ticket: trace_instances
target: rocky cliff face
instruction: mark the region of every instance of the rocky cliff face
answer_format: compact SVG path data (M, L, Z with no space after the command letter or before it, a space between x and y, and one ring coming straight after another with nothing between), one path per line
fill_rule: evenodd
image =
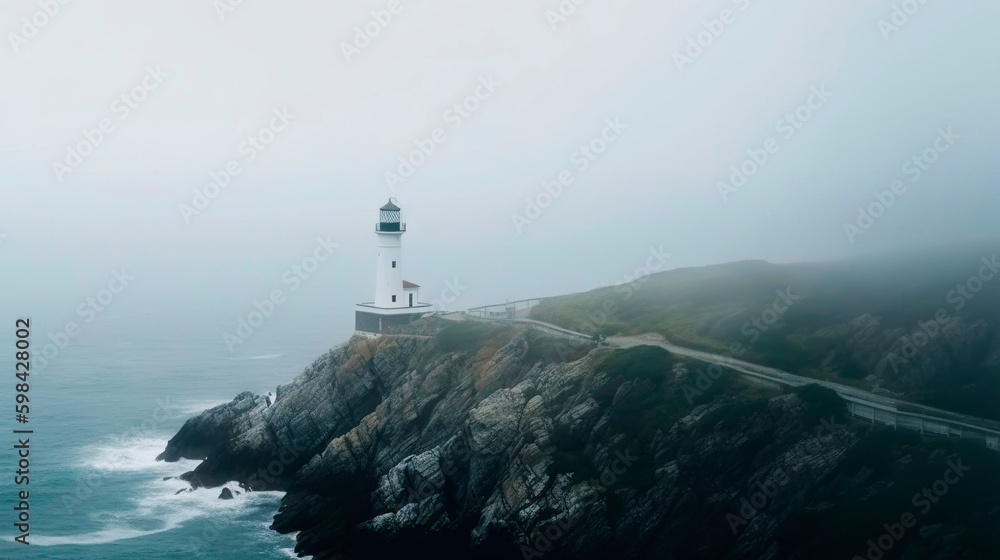
M966 487L979 506L935 522L934 530L911 530L890 552L908 558L950 558L962 541L957 535L998 533L1000 500L992 474L1000 464L992 453L945 440L933 441L846 425L839 398L811 386L796 394L764 394L743 386L723 370L704 371L657 348L610 350L571 345L529 331L458 323L430 337L386 336L373 340L356 338L320 358L292 383L280 388L274 405L248 392L187 422L159 458L204 460L187 478L193 486L215 487L236 480L246 490L281 489L287 493L271 528L286 533L298 532L297 550L318 559L425 557L464 558L809 558L866 556L867 539L877 539L910 503L910 490L936 481L921 479L959 457L978 469ZM839 535L821 531L823 523L839 523Z

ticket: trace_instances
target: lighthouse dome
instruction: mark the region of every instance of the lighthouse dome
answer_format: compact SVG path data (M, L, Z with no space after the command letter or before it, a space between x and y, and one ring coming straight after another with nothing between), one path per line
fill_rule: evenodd
M380 208L380 213L379 224L375 231L384 232L400 232L405 231L405 226L401 226L401 211L399 207L390 200L387 204Z

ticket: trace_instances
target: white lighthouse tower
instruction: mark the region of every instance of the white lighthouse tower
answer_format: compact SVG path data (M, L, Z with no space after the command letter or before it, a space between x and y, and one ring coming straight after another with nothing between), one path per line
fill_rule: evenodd
M432 305L419 302L419 286L403 280L402 273L403 262L401 241L406 229L406 224L401 222L401 209L390 200L387 204L380 209L380 217L375 229L377 237L377 251L375 297L373 302L356 304L356 331L364 333L384 333L391 327L405 325L432 311Z

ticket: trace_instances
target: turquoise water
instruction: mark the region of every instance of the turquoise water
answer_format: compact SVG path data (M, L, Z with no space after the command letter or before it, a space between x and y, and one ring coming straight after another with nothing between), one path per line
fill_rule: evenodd
M351 330L347 321L316 316L274 318L233 354L225 347L221 334L232 329L231 321L208 322L196 316L114 315L109 313L91 323L42 371L32 371L31 385L30 485L15 486L14 418L0 418L5 440L0 458L0 505L3 541L0 545L0 558L90 559L183 558L292 558L293 538L267 530L281 498L281 492L244 494L230 501L218 500L220 488L176 494L186 483L165 479L192 469L197 462L157 463L154 458L186 419L245 390L264 393L286 383L321 353L347 338ZM30 490L30 547L14 543L13 512L17 490ZM31 341L36 354L63 322L33 318ZM0 411L14 411L13 383L4 383L0 390ZM11 325L0 328L0 344L13 350L13 318L4 317ZM12 370L4 352L4 371Z

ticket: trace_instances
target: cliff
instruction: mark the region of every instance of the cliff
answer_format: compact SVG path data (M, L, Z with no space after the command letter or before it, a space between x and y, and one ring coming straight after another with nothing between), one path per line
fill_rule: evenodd
M866 557L869 539L878 539L903 512L915 509L910 496L940 479L955 461L971 467L941 500L893 542L889 557L920 558L997 557L996 535L1000 533L1000 489L994 479L1000 459L994 452L953 440L934 440L847 423L838 396L813 386L792 394L765 393L746 386L725 370L708 370L652 346L618 350L571 344L527 330L463 323L442 327L432 336L385 336L372 340L357 337L319 358L291 383L279 388L275 404L247 392L186 422L158 459L199 459L202 464L183 477L196 487L216 487L233 480L249 491L272 489L287 491L271 528L284 533L298 533L297 551L320 560L366 558L835 558Z

